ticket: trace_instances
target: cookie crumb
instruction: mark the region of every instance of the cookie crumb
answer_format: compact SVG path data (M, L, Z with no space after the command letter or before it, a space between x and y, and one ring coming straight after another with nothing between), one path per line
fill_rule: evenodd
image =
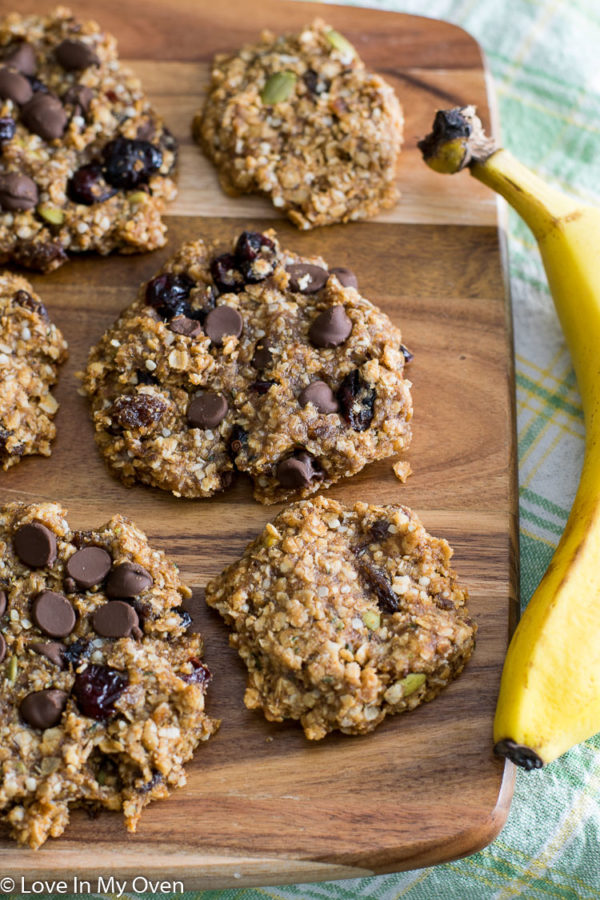
M393 470L396 477L401 483L405 483L412 473L412 469L408 461L398 460L393 466Z

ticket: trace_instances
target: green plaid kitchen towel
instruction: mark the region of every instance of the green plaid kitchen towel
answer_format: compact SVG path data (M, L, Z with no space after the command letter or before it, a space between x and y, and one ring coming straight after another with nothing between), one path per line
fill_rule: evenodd
M595 0L372 0L372 6L448 19L474 34L485 50L495 79L504 143L547 180L576 195L600 204L600 3ZM429 900L504 900L508 898L600 898L600 739L597 735L544 770L531 773L519 772L509 820L498 839L488 848L464 860L429 869L365 879L270 888L197 892L182 895L190 900L260 900L265 898L350 900L354 898ZM583 452L583 420L574 377L531 234L511 211L509 247L516 353L520 487L522 602L526 604L545 569L564 526L575 491Z

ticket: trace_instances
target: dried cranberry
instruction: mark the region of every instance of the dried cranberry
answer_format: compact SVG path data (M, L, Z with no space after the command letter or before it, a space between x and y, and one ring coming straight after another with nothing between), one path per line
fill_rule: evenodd
M119 396L114 402L111 411L111 415L118 425L126 429L132 429L151 426L159 420L165 412L167 404L162 397L153 394L137 393L137 394Z
M253 284L262 281L273 273L277 258L275 243L261 233L244 231L239 237L235 249L235 256L240 271L245 282Z
M228 448L229 454L232 459L235 459L239 453L246 449L248 438L248 434L242 426L235 424L232 429L228 443Z
M119 137L105 145L103 152L103 158L106 180L116 188L127 189L135 188L149 181L150 177L160 169L163 159L161 150L147 141Z
M374 415L374 405L376 397L376 390L362 380L359 370L355 368L343 380L338 390L337 397L340 407L340 413L355 431L362 432L368 428Z
M198 684L203 686L208 684L212 678L212 674L205 664L195 657L193 657L188 661L192 664L193 668L192 672L188 674L181 674L180 678L188 684Z
M399 610L400 606L399 599L393 590L390 582L384 572L374 566L366 560L359 557L358 564L358 569L361 576L366 583L369 589L376 595L379 606L383 612L393 613Z
M216 286L221 293L236 293L244 290L244 280L242 275L238 268L238 264L234 255L227 253L213 259L210 265L210 269L212 277Z
M271 380L263 380L259 379L249 385L250 390L260 395L265 395L276 382Z
M163 318L170 319L177 315L186 315L191 317L191 312L188 301L190 293L195 284L193 280L184 274L177 274L167 273L158 276L148 282L145 295L145 302L156 309Z
M107 200L115 194L116 190L107 184L104 178L101 166L93 163L80 167L73 175L67 185L67 193L70 199L76 203L89 206Z
M92 664L76 675L73 687L73 692L79 708L83 715L99 720L105 720L109 718L115 713L114 705L128 685L128 679L125 674L106 666Z
M2 117L0 120L0 144L10 141L14 136L16 129L15 121L9 117Z
M44 320L48 321L49 317L46 308L42 302L35 299L26 291L20 290L15 293L12 299L13 304L27 309L40 315Z

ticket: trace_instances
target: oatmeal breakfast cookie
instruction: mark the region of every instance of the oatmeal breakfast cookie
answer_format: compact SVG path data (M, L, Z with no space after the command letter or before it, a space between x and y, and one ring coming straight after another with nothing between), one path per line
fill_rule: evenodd
M206 600L234 630L229 639L249 669L245 703L249 709L261 708L268 720L300 719L307 738L316 740L337 729L349 735L371 732L388 715L404 712L434 698L462 669L473 651L476 626L467 614L467 591L459 586L449 563L452 552L446 541L430 536L414 513L402 506L371 506L360 502L349 508L322 496L288 506L247 548L242 557L206 587Z
M301 229L375 216L380 209L392 206L399 199L395 183L396 165L402 141L403 114L394 90L378 75L368 72L353 46L340 34L318 19L298 33L276 37L267 30L256 44L246 46L234 55L218 55L214 61L210 89L203 111L195 115L193 133L219 171L222 187L228 194L263 193Z
M92 21L79 22L62 6L48 16L11 14L0 21L0 261L10 261L48 273L66 261L67 254L93 250L105 255L114 250L125 253L153 250L165 243L165 227L161 219L165 202L177 193L171 176L176 163L176 143L145 98L139 80L119 64L115 39Z
M37 454L49 457L56 430L52 420L59 407L49 390L57 379L57 368L67 357L67 345L59 329L51 323L44 305L24 278L4 272L0 276L0 464L5 470L19 462L24 455Z
M186 782L183 767L200 741L208 739L219 724L204 713L204 697L210 673L201 661L202 637L186 633L191 620L180 604L191 592L180 580L176 566L161 552L151 548L144 534L120 514L95 531L72 531L65 517L66 511L57 503L11 504L0 509L0 673L3 685L0 700L0 811L16 841L34 848L65 831L71 805L122 810L128 829L134 832L143 807Z
M83 385L91 401L97 444L114 473L128 484L140 481L185 497L207 497L229 486L235 470L248 473L254 480L255 498L265 503L306 496L362 469L366 463L400 452L410 442L411 383L403 378L404 356L399 329L358 291L355 275L346 268L329 268L320 257L302 258L280 247L273 232L242 232L229 253L220 253L200 240L185 244L154 278L142 286L137 298L91 351Z

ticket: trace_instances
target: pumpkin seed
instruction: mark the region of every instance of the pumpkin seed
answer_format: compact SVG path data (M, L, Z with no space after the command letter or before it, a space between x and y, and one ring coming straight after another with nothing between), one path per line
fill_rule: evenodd
M426 677L424 673L411 673L404 678L397 682L403 686L403 696L404 698L415 692L417 690L424 684Z
M42 204L37 207L37 213L47 222L54 225L59 225L63 223L65 218L65 214L63 210L49 204Z
M261 99L264 104L269 105L273 105L287 100L293 92L297 78L296 74L290 71L277 72L270 76L261 92Z
M345 55L347 54L353 56L357 53L353 45L341 34L333 29L330 29L326 34L327 39L333 48Z

